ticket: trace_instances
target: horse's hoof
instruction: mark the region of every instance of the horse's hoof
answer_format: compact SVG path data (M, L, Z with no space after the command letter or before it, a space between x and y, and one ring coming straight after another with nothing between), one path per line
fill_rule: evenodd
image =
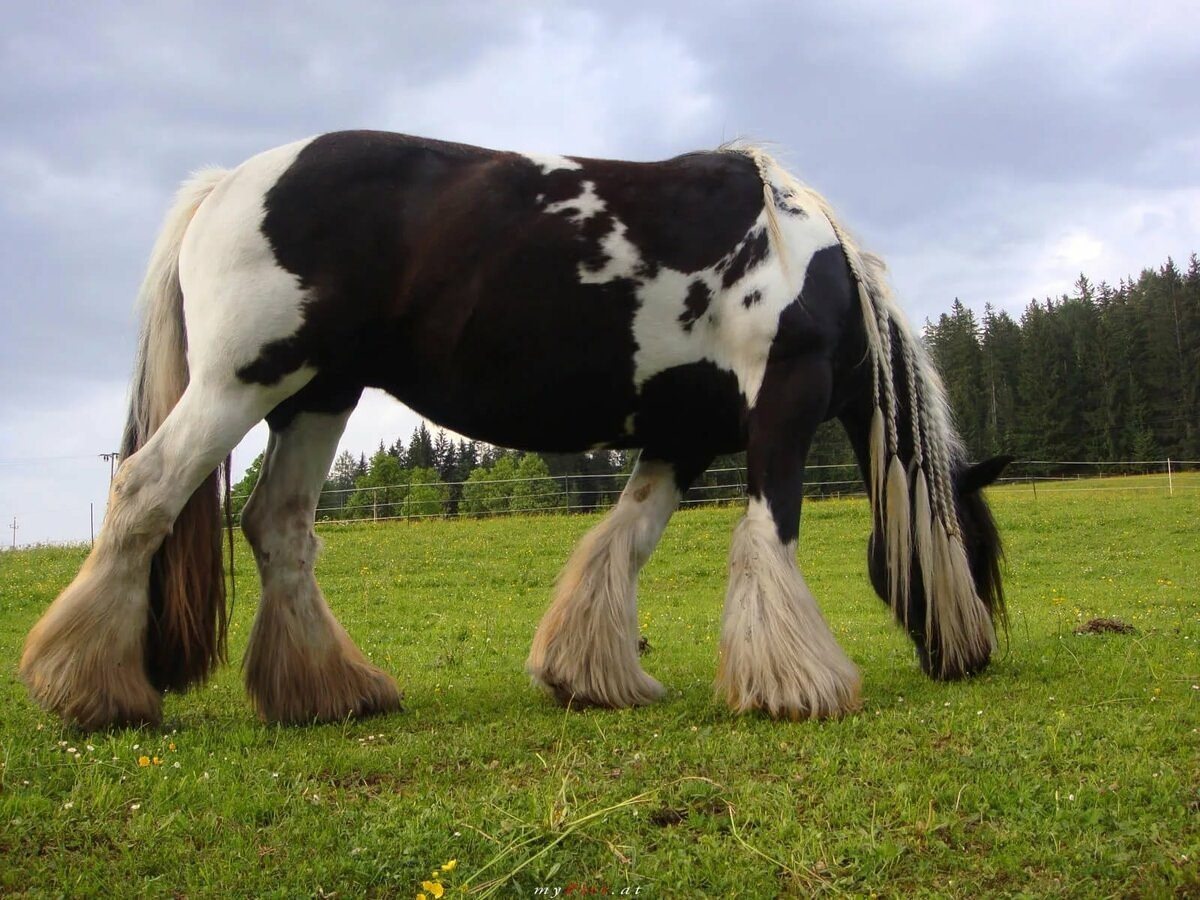
M60 716L67 723L89 732L115 727L157 724L161 719L161 695L150 684L140 666L113 665L107 660L89 658L53 650L32 657L27 649L19 673L34 700L46 709Z
M560 705L575 708L591 707L620 708L648 705L661 699L666 694L663 685L640 669L621 673L621 677L613 677L611 673L599 674L578 672L572 677L551 671L547 668L527 665L527 670L534 684L548 693Z
M349 717L362 718L401 710L402 695L391 675L364 661L349 659L336 654L319 665L304 667L277 674L265 680L251 678L251 668L247 668L247 688L259 717L266 722L285 724L306 724L341 721Z

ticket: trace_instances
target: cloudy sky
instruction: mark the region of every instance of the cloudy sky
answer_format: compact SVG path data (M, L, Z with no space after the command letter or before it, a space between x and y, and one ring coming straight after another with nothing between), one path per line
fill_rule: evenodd
M89 501L103 512L109 467L97 457L118 444L136 327L132 301L155 233L175 186L190 171L206 164L235 165L259 150L323 131L357 127L389 129L504 148L651 160L741 137L770 142L797 174L827 195L866 244L888 259L901 298L916 321L945 310L956 296L979 310L986 301L1018 314L1031 298L1066 292L1081 271L1109 282L1200 249L1200 5L1193 2L895 2L499 2L206 2L19 4L7 5L0 49L0 520L4 546L16 517L18 543L87 539ZM341 445L357 453L412 431L414 415L383 396L366 397ZM234 455L239 472L266 443L261 425Z

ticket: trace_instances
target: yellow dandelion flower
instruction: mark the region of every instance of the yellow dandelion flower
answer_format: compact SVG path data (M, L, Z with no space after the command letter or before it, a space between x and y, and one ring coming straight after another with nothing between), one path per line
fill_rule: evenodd
M447 872L453 871L457 865L457 859L452 859L447 862L441 866L442 871Z
M428 900L426 893L417 893L415 900Z
M150 766L151 762L149 757L143 755L138 758L137 762L140 767L146 767Z
M432 881L422 881L422 888L426 891L436 900L440 900L444 893L444 888L440 882Z
M152 760L153 765L157 766L162 764L162 760L159 756L154 756Z
M171 751L175 751L176 749L176 744L172 742L168 744L168 750Z

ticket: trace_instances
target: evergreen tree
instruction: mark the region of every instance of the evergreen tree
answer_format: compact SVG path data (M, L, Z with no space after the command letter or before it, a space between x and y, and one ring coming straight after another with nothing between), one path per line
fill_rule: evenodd
M984 423L983 455L989 456L1009 452L1017 446L1016 433L1018 414L1018 390L1021 350L1021 332L1016 322L1004 311L997 312L987 303L984 311L981 342L981 386L983 391Z
M456 448L455 459L456 466L454 481L465 481L473 470L480 464L479 451L479 445L474 440L460 440Z
M1100 436L1098 456L1103 459L1116 460L1138 458L1147 445L1145 420L1147 415L1144 379L1148 350L1144 322L1127 285L1123 283L1117 291L1101 284L1097 301L1100 314L1099 336L1096 347L1097 391L1093 401L1099 410ZM1135 442L1140 449L1135 451Z
M978 458L985 452L986 416L987 410L984 393L983 356L979 341L979 328L973 312L956 297L949 314L941 314L936 326L927 326L925 340L944 378L950 403L960 435L969 455Z
M1093 399L1100 393L1103 376L1096 351L1100 341L1100 319L1089 280L1082 274L1076 284L1076 295L1064 299L1055 310L1057 325L1063 335L1067 356L1063 369L1068 403L1064 413L1073 432L1073 442L1064 450L1068 454L1057 458L1068 460L1095 459L1103 454L1103 413Z
M414 430L407 448L402 458L404 465L410 469L435 467L435 459L433 442L423 419Z
M1183 417L1183 433L1181 437L1181 455L1194 460L1200 459L1200 261L1196 254L1191 254L1188 271L1181 285L1177 302L1180 325L1181 380L1182 388L1181 413Z
M1055 317L1053 303L1047 299L1044 305L1032 301L1021 318L1021 366L1019 380L1019 392L1022 399L1022 416L1017 436L1019 452L1027 458L1055 460L1070 460L1075 437L1065 410L1073 404L1066 375L1070 357L1068 336L1064 334Z
M437 471L441 480L446 481L455 480L456 460L456 454L454 442L449 439L444 429L439 428L432 447L433 466Z

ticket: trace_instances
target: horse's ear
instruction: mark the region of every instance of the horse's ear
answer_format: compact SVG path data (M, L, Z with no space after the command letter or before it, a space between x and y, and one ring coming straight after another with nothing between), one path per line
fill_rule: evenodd
M964 494L975 493L996 482L1004 470L1016 458L1010 455L999 455L964 469L958 474L957 481L960 491Z

